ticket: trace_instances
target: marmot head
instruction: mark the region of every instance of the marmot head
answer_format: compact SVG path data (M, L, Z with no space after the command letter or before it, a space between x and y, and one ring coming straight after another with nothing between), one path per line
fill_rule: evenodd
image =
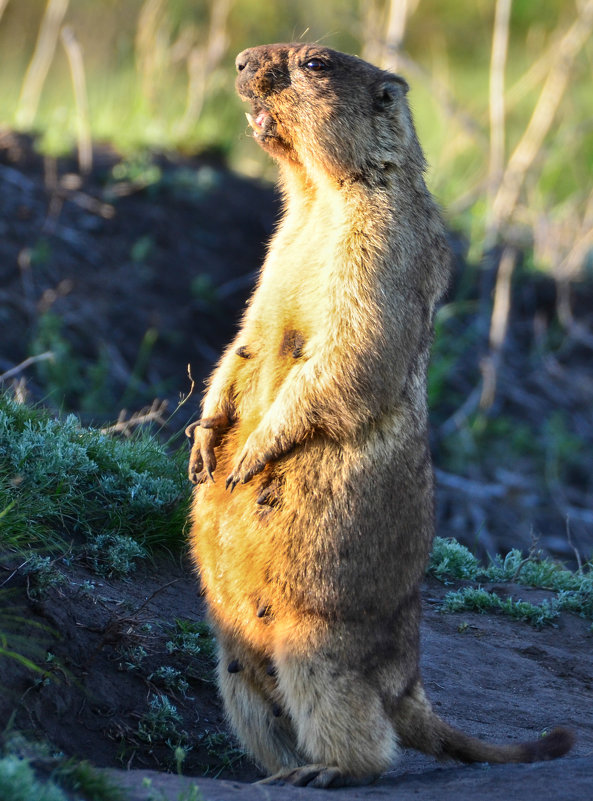
M374 184L383 182L390 171L408 165L417 173L424 169L424 159L416 137L406 97L408 86L403 78L380 69L358 58L315 44L275 44L246 49L237 56L237 89L241 98L251 103L252 111L247 117L259 144L275 158L300 164L308 174L322 170L336 180L363 180Z

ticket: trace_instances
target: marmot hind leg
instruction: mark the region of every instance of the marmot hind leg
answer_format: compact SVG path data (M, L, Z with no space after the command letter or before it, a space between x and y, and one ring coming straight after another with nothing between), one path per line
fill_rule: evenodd
M219 638L218 684L227 717L232 729L245 749L258 765L267 773L296 767L304 761L297 749L296 734L290 719L280 714L280 707L274 700L272 692L274 685L273 679L266 674L266 669L261 660L254 655L251 660L244 652L237 656L236 649L226 646Z
M276 677L285 712L292 720L297 736L298 750L306 757L297 768L281 770L264 781L268 783L288 783L318 787L331 787L367 784L391 767L398 755L399 748L393 725L385 713L379 692L358 671L345 669L321 654L311 658L293 657L283 654L276 664Z

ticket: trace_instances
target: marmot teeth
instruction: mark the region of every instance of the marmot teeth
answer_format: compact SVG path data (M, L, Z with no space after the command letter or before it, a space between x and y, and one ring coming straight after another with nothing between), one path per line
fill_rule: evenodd
M266 111L263 110L258 113L255 119L251 113L246 112L245 115L249 124L253 130L257 133L265 132L266 127L268 127L268 123L271 122L271 115Z
M245 116L246 116L248 122L254 131L259 132L260 128L256 121L250 113L246 112Z

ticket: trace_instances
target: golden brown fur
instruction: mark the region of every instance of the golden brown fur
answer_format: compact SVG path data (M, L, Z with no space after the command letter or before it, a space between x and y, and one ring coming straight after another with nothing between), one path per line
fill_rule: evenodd
M252 104L250 122L259 143L279 161L286 208L238 334L213 373L203 401L201 422L188 429L193 442L189 476L196 482L191 545L220 647L219 685L230 721L247 750L274 779L323 786L366 781L390 767L402 745L464 760L528 760L559 755L570 747L570 736L560 729L537 745L492 747L459 733L437 718L424 695L418 672L419 588L433 536L433 477L427 438L426 375L434 310L448 280L449 256L441 218L423 180L424 161L407 106L405 81L355 58L315 45L266 45L246 51L238 56L238 93Z

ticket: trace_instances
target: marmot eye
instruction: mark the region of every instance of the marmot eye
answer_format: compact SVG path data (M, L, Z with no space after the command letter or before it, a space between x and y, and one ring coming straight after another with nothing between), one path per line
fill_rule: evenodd
M321 59L317 58L312 58L306 62L305 67L310 70L315 71L320 71L326 69L326 65Z

